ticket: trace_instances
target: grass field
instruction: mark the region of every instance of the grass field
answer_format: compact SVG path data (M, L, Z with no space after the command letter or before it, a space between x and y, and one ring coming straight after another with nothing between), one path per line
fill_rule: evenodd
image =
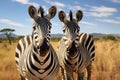
M96 56L95 60L93 64L92 79L93 80L120 80L120 41L118 40L119 41L103 40L96 40L95 43L96 51L96 55L94 56ZM14 58L15 52L15 48L17 44L17 42L13 43L11 44L13 45L9 45L7 42L3 42L1 43L0 44L0 80L19 80L19 77L17 69L15 63ZM57 46L58 42L51 42L55 49L57 48Z

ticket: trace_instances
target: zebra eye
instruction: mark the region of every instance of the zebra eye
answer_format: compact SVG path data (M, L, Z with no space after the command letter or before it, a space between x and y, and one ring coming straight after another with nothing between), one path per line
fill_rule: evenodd
M65 37L62 38L64 39L62 40L67 41L67 38Z
M77 30L77 33L79 33L79 30Z
M65 29L63 31L65 34Z
M36 28L34 25L33 29L35 30Z
M76 28L75 33L79 33L79 30L77 29Z

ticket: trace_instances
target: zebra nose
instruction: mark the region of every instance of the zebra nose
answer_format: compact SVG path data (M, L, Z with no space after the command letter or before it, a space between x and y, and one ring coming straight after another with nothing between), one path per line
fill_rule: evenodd
M40 40L44 40L46 38L44 36L40 36L39 38Z
M75 42L73 41L69 41L67 46L65 47L67 47L67 51L69 51L69 49L73 46Z
M43 40L44 42L45 38L44 36L40 36L39 39L39 44L43 43L42 42Z
M37 45L37 49L40 49L39 45L38 47Z
M68 48L67 47L67 52L70 53L76 53L78 49L78 46L77 48L74 40Z

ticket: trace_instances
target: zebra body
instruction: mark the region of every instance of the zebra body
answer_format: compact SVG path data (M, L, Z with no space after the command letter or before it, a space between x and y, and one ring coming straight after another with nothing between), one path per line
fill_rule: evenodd
M38 13L37 13L35 8L32 6L30 6L29 10L30 14L29 12L30 15L35 21L33 25L33 32L31 36L26 36L20 40L16 48L15 60L18 68L19 73L20 71L21 80L55 80L59 70L59 64L57 55L49 41L50 41L50 31L51 25L49 21L50 17L51 19L54 15L52 11L56 11L54 5L51 9L50 7L49 13L51 13L51 15L49 14L46 19L46 15L44 18L43 12L43 8L40 7L39 11L41 16L37 16ZM49 19L47 19L48 17ZM52 9L54 10L51 10ZM37 14L34 14L35 13Z
M94 61L95 52L95 48L93 38L91 35L84 33L79 33L79 26L77 24L77 20L81 20L82 19L78 17L81 16L81 11L78 11L76 14L76 18L77 18L76 20L72 19L72 15L71 11L69 14L70 16L70 20L65 19L65 13L61 11L59 14L59 16L60 20L66 25L63 28L64 35L63 36L59 42L58 48L57 52L60 64L63 71L62 70L63 78L65 80L72 80L74 79L73 76L74 71L78 76L77 79L79 80L83 80L84 78L84 72L86 68L87 70L87 80L90 80L91 76L91 66L93 59Z
M34 47L31 40L32 40L32 37L31 36L27 36L25 37L19 41L18 46L22 47L20 48L22 49L18 51L17 49L16 51L16 55L19 55L19 57L16 57L16 60L18 67L19 70L21 75L25 77L29 80L41 80L39 79L46 80L53 80L57 74L56 75L53 73L57 73L59 69L59 63L57 62L58 58L57 58L56 54L51 45L50 44L50 49L48 53L45 57L40 57L39 54L36 53L34 49ZM42 61L38 59L43 59L43 62L39 62ZM15 48L18 49L18 48L19 47ZM29 42L30 40L30 44Z
M71 74L73 74L73 72L81 73L84 72L84 71L89 64L92 64L90 63L94 60L95 52L95 46L93 44L93 39L90 35L85 33L81 33L79 39L80 37L79 42L79 44L77 52L74 56L71 56L68 54L63 53L66 52L65 42L64 39L61 39L59 43L58 54L59 59L60 63L61 66L62 64L62 67L67 71L64 73L66 76L66 73L70 74L69 76L73 76ZM91 40L86 43L87 39L88 41L89 39ZM89 46L93 45L92 46L92 47ZM87 44L89 45L86 45Z

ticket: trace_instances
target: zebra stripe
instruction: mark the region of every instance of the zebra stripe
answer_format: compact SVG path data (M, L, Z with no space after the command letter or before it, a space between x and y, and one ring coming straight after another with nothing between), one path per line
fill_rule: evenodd
M80 36L80 43L82 44L83 48L85 48L89 53L91 60L92 61L94 61L95 53L95 47L93 37L90 35L85 33L81 33Z
M91 76L91 68L92 64L91 66L93 59L94 61L95 53L95 47L93 37L91 35L84 33L79 33L80 29L78 25L78 21L80 21L81 20L83 15L82 11L78 10L76 14L76 19L73 19L72 15L72 11L70 11L69 15L69 19L66 19L66 13L65 15L64 11L60 11L59 13L59 17L60 21L64 23L63 32L63 36L60 41L58 47L57 54L58 52L59 61L61 66L61 70L64 70L62 71L61 71L63 75L63 79L66 80L74 80L73 77L73 72L75 72L78 76L77 75L78 80L83 80L84 78L84 70L87 69L87 75L88 73L87 80L90 80Z
M74 79L73 78L72 79L73 75L72 76L73 72L77 72L78 76L78 79L83 78L83 76L81 76L83 71L84 71L85 68L89 70L87 70L88 72L88 78L91 74L91 65L93 60L94 62L95 54L95 48L93 39L90 35L85 33L81 33L79 37L79 44L78 48L79 47L76 54L73 56L68 55L68 53L64 50L65 48L65 42L63 38L60 40L58 48L58 55L60 63L61 64L63 69L64 69L63 77L67 78L65 80L70 78L70 80ZM91 78L87 79L89 80ZM69 73L72 72L71 74Z
M34 6L30 6L28 11L29 13L29 14L34 21L33 26L33 31L31 36L26 36L20 40L16 48L15 59L16 64L18 68L19 73L20 71L21 80L55 80L59 70L59 65L58 58L55 51L50 43L50 32L51 26L50 19L54 17L56 13L56 8L57 7L53 6L49 9L49 14L45 16L44 17L43 11L44 13L42 6L37 12Z
M33 79L39 80L42 79L42 80L50 78L50 80L51 80L57 75L56 73L58 72L59 68L58 57L57 57L55 52L51 45L50 46L50 50L48 54L44 57L43 58L38 55L40 54L38 54L36 49L34 48L31 50L33 51L27 51L28 49L28 47L32 46L30 47L34 47L31 45L32 41L30 40L32 40L32 36L27 36L25 37L19 41L19 42L16 49L15 60L19 70L22 76L27 77L28 80L29 78L29 77ZM20 58L24 56L25 56L25 58ZM42 63L41 61L40 63L41 59L43 59ZM27 76L26 74L25 72L27 72ZM27 54L26 51L28 52Z
M25 37L21 39L18 43L16 50L15 57L16 64L18 65L19 61L19 58L22 53L23 55L24 50L32 43L32 37L30 36L25 36Z

